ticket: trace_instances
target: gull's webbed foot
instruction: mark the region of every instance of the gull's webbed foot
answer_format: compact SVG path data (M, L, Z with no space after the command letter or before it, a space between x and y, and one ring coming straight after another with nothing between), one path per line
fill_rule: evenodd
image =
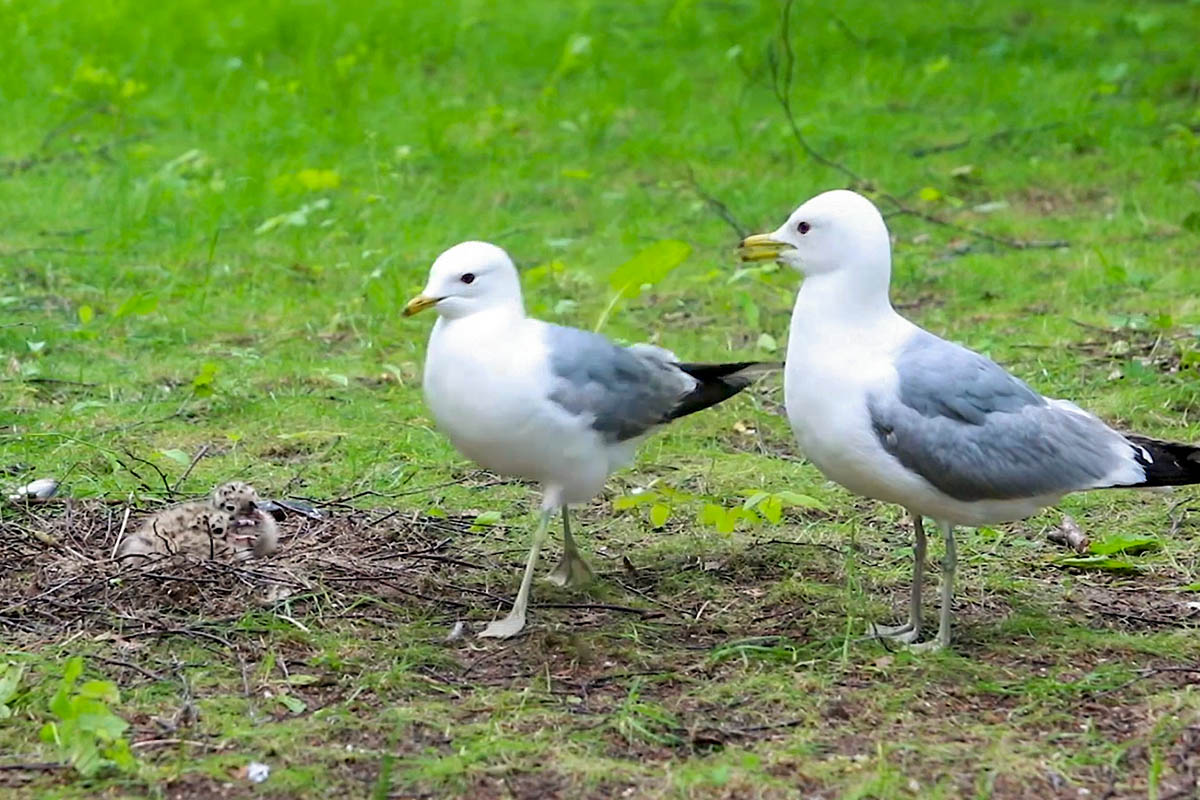
M920 636L920 631L910 621L900 625L892 626L886 626L869 623L867 627L867 637L875 639L882 639L907 645L911 645Z
M945 649L949 646L949 642L945 640L945 643L940 636L936 638L925 642L907 644L907 649L911 652L918 654L933 653Z
M544 577L549 582L560 587L578 587L583 586L590 582L594 576L593 570L583 558L577 554L568 552L554 569Z
M519 633L525 628L526 618L523 609L519 612L515 609L503 619L491 622L483 631L479 633L479 637L488 638L498 638L503 639L512 637Z

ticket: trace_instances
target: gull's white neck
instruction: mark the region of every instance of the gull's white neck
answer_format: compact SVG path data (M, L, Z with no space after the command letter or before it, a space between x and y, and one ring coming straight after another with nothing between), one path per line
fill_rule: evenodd
M465 329L477 329L481 331L492 330L516 324L525 319L525 312L521 301L517 300L508 302L499 303L470 313L457 316L440 316L437 327L444 328L451 327Z
M828 336L865 335L880 326L890 328L902 320L892 307L888 294L888 283L886 279L864 282L861 276L845 270L838 270L806 277L796 297L791 324L792 337L799 333L810 339L820 339Z

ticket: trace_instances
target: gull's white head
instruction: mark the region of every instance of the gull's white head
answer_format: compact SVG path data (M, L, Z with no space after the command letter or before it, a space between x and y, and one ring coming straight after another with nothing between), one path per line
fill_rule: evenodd
M858 193L847 190L833 190L818 195L805 202L790 215L785 223L772 233L747 237L740 245L742 261L775 260L801 272L807 277L838 272L853 273L856 280L872 283L880 281L886 286L890 278L890 239L884 220L872 202Z
M421 294L409 301L403 312L406 317L428 308L434 308L444 318L459 318L482 311L505 307L523 311L522 295L517 271L511 259L503 249L489 243L477 241L468 241L453 246L439 255L432 265L426 285Z

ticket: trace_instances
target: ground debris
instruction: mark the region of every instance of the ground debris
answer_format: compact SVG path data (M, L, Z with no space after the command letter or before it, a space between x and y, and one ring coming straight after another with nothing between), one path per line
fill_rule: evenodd
M133 631L147 627L176 627L180 620L235 618L253 607L269 606L286 599L294 606L320 594L323 613L336 612L368 594L390 601L408 597L446 610L477 606L480 592L455 585L454 575L464 570L494 567L483 554L471 550L484 534L472 530L473 518L438 518L407 514L382 514L377 510L348 509L317 519L297 514L280 523L280 549L273 556L248 562L229 563L178 553L139 566L124 564L111 556L123 528L132 528L145 513L135 509L130 512L101 501L75 501L66 515L61 508L23 508L0 519L0 599L0 628L10 639L23 633L36 638L80 629Z
M1089 552L1090 539L1082 530L1074 518L1064 514L1059 526L1047 533L1047 540L1065 546L1081 554Z

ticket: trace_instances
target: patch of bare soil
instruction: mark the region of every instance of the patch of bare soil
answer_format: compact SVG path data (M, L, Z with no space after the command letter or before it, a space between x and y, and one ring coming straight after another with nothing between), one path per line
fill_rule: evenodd
M1060 187L1055 190L1033 186L1021 190L1016 196L1016 203L1023 206L1033 213L1048 216L1060 216L1099 206L1110 207L1115 203L1115 199L1104 187Z

